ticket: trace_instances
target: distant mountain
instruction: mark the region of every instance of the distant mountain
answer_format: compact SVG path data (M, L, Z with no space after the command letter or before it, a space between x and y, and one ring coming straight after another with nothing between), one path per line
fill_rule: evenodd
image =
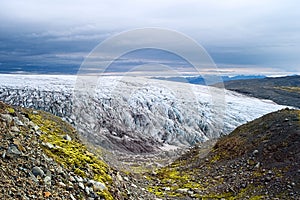
M222 76L223 81L228 81L237 80L241 80L256 79L262 79L267 77L263 75L238 75L236 76Z
M226 89L234 91L251 96L258 98L265 99L269 99L279 104L284 105L292 106L300 108L300 76L294 75L296 76L291 76L271 78L271 77L261 79L239 80L235 80L224 82L224 85ZM214 85L218 87L218 84Z
M219 139L215 145L209 150L211 143L207 144L201 144L193 148L187 153L178 159L173 164L157 170L152 177L152 186L149 190L161 197L169 199L273 199L299 199L300 192L300 178L299 174L300 156L300 110L295 110L286 109L277 112L271 113L239 127L230 134Z
M193 84L206 85L208 84L205 82L205 78L201 76L192 76L190 77L154 77L155 79L171 81L180 82L184 82ZM215 84L219 82L219 80L223 81L240 80L257 79L261 79L266 78L266 76L260 75L246 75L228 76L221 76L221 80L220 77L211 75L212 76L208 76L213 80L215 76L216 79ZM209 83L212 84L214 83Z

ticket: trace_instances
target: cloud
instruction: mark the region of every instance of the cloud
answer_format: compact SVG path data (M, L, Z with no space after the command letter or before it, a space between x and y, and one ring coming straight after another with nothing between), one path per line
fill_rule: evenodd
M300 26L298 21L300 14L298 10L300 3L295 0L282 1L278 0L247 0L243 1L235 0L220 1L216 0L207 1L203 0L190 0L186 1L176 0L164 0L123 1L117 0L103 1L91 0L87 1L81 0L47 1L29 0L25 1L13 0L1 0L0 5L0 39L1 63L7 63L15 59L26 62L31 58L33 63L40 64L42 57L45 65L58 63L62 62L62 58L54 55L88 54L99 42L119 32L133 28L148 27L159 27L177 30L191 37L204 46L212 56L216 63L223 66L238 65L245 68L249 65L265 68L272 67L283 70L299 69L300 57ZM72 56L63 62L78 63L78 59ZM144 55L140 55L142 60Z

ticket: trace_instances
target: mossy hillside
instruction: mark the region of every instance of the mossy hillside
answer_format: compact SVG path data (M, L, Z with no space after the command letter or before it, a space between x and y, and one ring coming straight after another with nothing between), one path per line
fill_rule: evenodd
M41 134L40 138L43 143L49 143L55 146L50 149L44 146L41 146L44 150L49 156L53 158L59 163L72 170L77 174L83 177L87 177L92 179L98 181L105 183L108 189L97 193L106 199L113 199L113 198L109 191L111 188L112 183L112 179L109 174L111 170L107 164L98 158L94 154L89 152L86 146L81 143L76 133L75 129L57 117L52 115L45 112L39 111L38 114L32 114L32 112L28 113L30 118L35 124L39 126L43 134ZM71 136L72 140L70 141L63 139L63 135L67 135Z
M149 191L161 197L175 197L181 199L192 197L202 199L262 199L269 198L270 193L274 198L285 199L289 196L286 186L286 182L293 182L297 183L297 174L299 159L292 156L299 154L299 150L298 146L300 139L297 131L300 130L300 110L285 109L274 113L271 113L258 119L239 127L229 135L222 138L215 144L211 150L205 157L201 157L201 150L197 147L193 148L187 153L176 160L173 164L157 170L150 178L153 182L153 186L148 187ZM193 192L193 194L182 193L177 189L186 189ZM247 184L241 187L242 182ZM268 190L268 195L265 194Z
M184 161L177 160L176 163L157 170L154 177L149 175L150 179L156 183L148 188L148 191L153 193L159 197L172 198L172 197L182 199L192 197L186 193L179 192L178 189L187 189L195 193L191 196L194 198L205 199L227 199L231 200L248 199L258 200L268 198L264 193L265 187L264 183L260 181L262 178L267 176L268 171L261 171L261 169L255 169L251 171L249 179L254 180L253 184L249 184L244 188L239 189L235 188L228 191L218 190L219 186L226 184L226 180L221 177L217 178L210 175L216 170L216 165L220 159L219 158L215 161L209 160L205 162L202 162L201 168L192 168L188 169L184 167ZM282 178L282 173L275 168L272 170L277 178ZM233 171L238 173L247 171L242 168ZM196 191L201 191L201 193L197 193ZM280 194L275 196L280 197ZM159 183L156 182L158 178ZM210 158L214 159L214 156ZM166 188L170 188L167 191Z
M291 109L284 109L275 113L271 113L251 122L241 126L237 128L230 134L222 138L217 142L212 151L215 158L225 161L229 159L233 159L245 154L251 155L256 148L259 152L266 152L266 149L272 150L270 149L273 148L277 151L281 150L282 151L287 150L291 145L291 137L297 137L295 133L291 133L295 128L299 128L300 124L300 111ZM259 154L260 157L264 154ZM284 128L284 130L280 130Z
M196 168L187 170L181 167L180 161L176 161L176 163L157 170L155 177L149 175L150 179L154 181L158 179L160 183L153 186L148 187L148 191L151 192L160 197L172 197L182 199L189 198L189 194L180 192L178 189L188 189L188 191L194 191L193 198L206 199L220 199L222 198L234 200L236 199L240 199L250 192L243 192L237 196L232 192L220 192L213 190L219 185L223 184L223 179L216 180L208 176L204 178L197 177L197 174L203 173L203 171L207 171L209 174L210 167L204 168L200 173L200 170ZM201 191L201 194L194 192L196 191ZM166 188L170 188L167 191Z
M207 175L210 173L211 168L210 164L204 166L200 169L198 165L199 161L203 159L203 155L206 155L210 148L205 149L194 147L189 152L178 159L173 163L165 167L157 169L154 176L148 175L149 179L155 182L155 181L159 180L159 184L156 184L153 186L148 187L148 191L153 193L161 197L173 197L182 199L183 198L188 198L188 194L182 193L177 190L180 189L188 189L189 191L197 191L201 190L203 194L198 194L195 192L193 195L194 198L205 199L209 199L228 198L234 195L229 192L219 193L215 191L212 193L213 188L223 183L223 178L217 181L212 179L208 176L204 179L197 176L198 174ZM167 191L166 188L170 188Z
M154 184L156 185L148 187L148 191L153 193L158 196L163 197L172 197L185 198L187 194L182 193L177 191L180 189L187 189L191 191L198 190L206 191L210 186L211 183L196 178L195 174L199 173L197 169L183 170L182 166L185 166L184 161L179 160L174 163L170 165L156 170L155 177L148 175L149 179L155 181L159 180L159 184ZM201 198L208 197L208 195L195 194L194 197ZM225 194L220 197L228 196L228 194ZM221 195L218 194L210 196L220 196ZM167 191L166 188L170 188Z

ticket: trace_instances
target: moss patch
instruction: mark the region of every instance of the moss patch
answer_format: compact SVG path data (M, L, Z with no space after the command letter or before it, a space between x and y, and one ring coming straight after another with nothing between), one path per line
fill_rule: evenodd
M280 87L276 87L274 88L278 89L290 92L296 93L300 93L300 87L290 86L282 86Z
M6 108L9 114L14 114L15 112L15 111L12 107L8 107Z
M44 112L39 111L39 114L29 114L30 119L37 125L38 125L43 133L40 137L41 141L45 143L50 143L55 147L50 149L44 146L42 146L45 152L57 162L72 170L77 174L83 177L87 177L106 184L109 189L112 183L112 179L110 175L109 176L110 169L106 163L101 160L95 155L89 152L85 145L82 144L76 135L75 128L74 130L71 126L64 122L59 118ZM106 191L99 192L100 196L106 199L114 199L108 190ZM63 136L67 134L73 139L70 141L63 139Z

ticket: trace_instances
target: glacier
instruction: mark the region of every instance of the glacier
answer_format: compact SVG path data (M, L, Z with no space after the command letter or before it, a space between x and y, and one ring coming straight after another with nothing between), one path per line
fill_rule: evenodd
M97 80L96 87L91 89L88 85L84 88L87 92L77 92L77 76L65 75L13 75L1 74L0 79L0 100L8 104L47 111L62 118L74 125L85 140L110 150L135 153L142 153L153 152L163 149L167 146L184 147L192 146L199 142L225 135L229 133L238 126L266 114L287 107L270 101L250 97L230 91L207 86L153 79L147 77L121 76L102 76Z

